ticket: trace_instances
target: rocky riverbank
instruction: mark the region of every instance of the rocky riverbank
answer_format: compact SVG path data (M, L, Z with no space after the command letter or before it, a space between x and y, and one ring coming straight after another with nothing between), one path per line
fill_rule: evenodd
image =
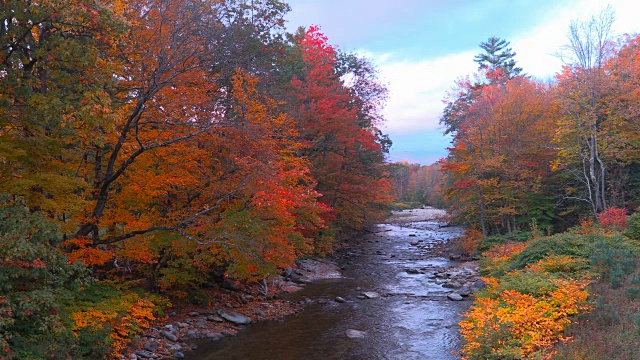
M136 342L124 358L134 360L184 358L185 353L194 349L194 341L207 346L202 340L218 341L226 337L235 335L247 325L258 321L279 319L301 311L303 307L313 304L332 307L338 306L344 309L374 306L372 310L381 305L380 299L404 298L404 304L411 299L441 302L461 302L473 296L473 292L482 287L484 283L477 277L478 263L471 261L407 261L399 259L418 255L416 260L436 257L455 258L456 254L447 245L448 241L426 238L426 234L447 225L444 212L436 209L416 209L394 213L387 223L400 227L400 231L391 229L387 226L376 227L371 234L348 243L331 258L335 261L324 259L308 259L298 262L298 267L286 270L282 277L268 283L268 295L265 295L265 286L241 287L232 283L211 295L212 305L202 308L189 308L170 313L163 326L150 329L140 340ZM288 301L280 299L279 295L294 292L319 279L336 279L353 267L378 267L361 263L372 256L387 263L398 261L402 264L408 264L400 272L405 278L401 281L409 286L400 286L397 292L387 286L355 286L347 292L330 296L304 296L296 300ZM350 327L341 335L346 338L357 339L368 335L366 331ZM397 239L393 242L402 248L399 253L382 245L391 238ZM425 292L421 290L426 288L431 290Z
M281 295L300 290L304 285L320 279L340 278L340 269L334 262L324 259L305 259L298 262L296 268L287 269L281 277L269 281L266 288L262 285L244 286L230 282L224 283L224 288L213 290L209 293L213 303L206 307L190 307L170 312L164 322L163 326L150 328L136 341L132 343L122 360L161 359L180 359L185 357L185 353L195 349L194 340L203 339L217 341L228 336L234 336L245 326L257 321L274 320L299 312L303 306L303 302L292 302L275 298Z

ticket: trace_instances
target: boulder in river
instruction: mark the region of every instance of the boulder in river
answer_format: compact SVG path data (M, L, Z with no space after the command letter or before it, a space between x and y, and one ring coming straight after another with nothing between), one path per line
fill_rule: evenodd
M480 290L486 287L486 283L482 279L478 279L472 283L470 287L474 291Z
M380 296L378 293L374 292L363 292L361 295L368 299L372 299L377 298Z
M455 292L457 293L464 297L469 295L474 292L473 291L469 285L464 285L457 291Z
M455 293L451 293L447 295L447 299L448 298L453 301L462 301L463 299L463 297L459 294Z
M347 338L365 338L366 336L366 332L358 330L353 329L349 329L345 331Z
M456 281L449 281L445 283L442 286L446 288L457 289L463 287L461 286L463 285Z
M244 325L252 323L252 319L244 315L228 310L222 310L222 309L218 311L218 313L221 317L228 321L238 325Z

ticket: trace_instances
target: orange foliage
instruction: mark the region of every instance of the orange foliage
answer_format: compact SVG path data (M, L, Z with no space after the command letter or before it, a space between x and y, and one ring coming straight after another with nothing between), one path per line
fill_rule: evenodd
M70 251L67 255L70 263L74 263L77 261L84 261L85 266L102 265L113 259L114 252L109 250L103 250L99 248L91 247L90 246L93 242L85 237L80 238L75 238L67 240L61 245L66 246L74 245L74 249Z
M586 288L590 280L577 280L569 278L550 278L550 282L555 288L542 295L523 293L513 289L499 290L500 280L493 278L484 278L487 285L487 294L480 296L465 315L465 319L460 322L461 332L466 341L462 349L463 359L476 358L480 356L512 356L520 358L529 358L534 355L538 358L549 358L548 350L555 342L566 340L563 334L566 326L572 322L572 316L592 308L587 302L588 293ZM521 272L540 272L548 276L553 272L564 271L576 264L577 260L564 256L553 256L541 260L535 264L529 266ZM510 252L523 250L519 244L510 249L506 247L504 252L492 249L486 253L504 257Z
M477 248L480 243L480 241L483 237L482 231L476 227L468 227L470 228L465 228L463 238L462 245L467 254L471 254L475 252Z
M74 323L72 330L77 331L83 328L87 328L97 329L108 327L111 331L109 336L112 340L111 348L111 352L114 357L118 357L121 350L125 348L131 336L138 334L147 329L151 326L151 322L155 320L154 310L157 306L151 301L146 299L140 298L137 294L129 293L118 299L111 299L99 304L94 308L89 309L72 313L71 316Z
M488 257L492 259L507 259L519 253L527 247L528 243L524 242L508 242L504 244L499 244L494 246L490 249L482 253L483 256Z

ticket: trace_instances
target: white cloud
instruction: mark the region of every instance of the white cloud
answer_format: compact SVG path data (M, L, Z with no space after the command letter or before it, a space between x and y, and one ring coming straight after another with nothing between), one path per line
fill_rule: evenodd
M557 55L561 52L562 47L567 43L567 36L571 20L588 20L591 16L596 15L609 4L614 8L616 19L612 28L614 36L626 33L640 32L640 24L637 20L637 4L632 1L616 1L586 0L572 6L558 6L550 11L550 18L533 29L526 31L511 41L511 46L517 53L516 59L525 72L543 80L553 77L557 72L561 71L562 61Z
M397 60L397 54L374 54L363 52L374 61L380 71L380 79L388 84L389 99L384 112L387 120L385 130L392 134L404 134L425 131L436 131L439 127L438 123L444 107L442 101L448 91L452 89L456 79L471 74L477 70L477 64L473 62L474 55L480 52L479 47L467 51L433 59ZM560 5L551 10L546 20L534 28L523 32L510 40L511 46L517 53L516 59L527 74L543 80L551 79L561 70L562 62L556 55L567 41L567 33L571 21L575 19L587 19L605 8L610 2L617 14L613 29L616 34L640 31L640 24L637 20L634 1L617 0L606 2L599 0L586 0L570 6Z
M386 130L392 133L405 133L426 130L434 130L439 127L438 122L444 106L442 101L447 91L452 88L456 79L472 72L476 69L476 64L472 61L474 52L465 52L440 58L417 61L404 60L400 61L392 61L393 57L386 55L374 57L374 61L378 66L381 81L388 84L389 94L389 99L384 113L387 119Z

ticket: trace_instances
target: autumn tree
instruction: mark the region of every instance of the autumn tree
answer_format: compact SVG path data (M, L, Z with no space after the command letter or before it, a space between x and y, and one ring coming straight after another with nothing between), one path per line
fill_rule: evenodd
M607 165L603 155L606 144L602 139L605 128L603 124L607 118L607 111L603 101L605 87L608 80L605 71L605 64L612 54L612 44L610 30L615 17L610 7L586 21L573 21L569 33L569 43L567 47L568 63L558 77L557 102L564 115L559 119L556 141L563 149L560 153L559 164L563 169L573 175L580 186L566 194L567 197L586 202L594 216L607 208L606 190L607 186Z
M0 188L7 193L24 196L31 208L43 211L63 223L63 230L75 232L74 225L64 225L72 215L82 211L87 196L91 196L92 182L80 175L78 170L87 160L82 148L83 141L92 141L100 145L105 140L96 130L113 125L116 116L113 105L116 82L114 75L119 73L118 64L114 50L126 34L127 24L114 6L106 6L99 2L79 1L43 1L39 2L7 1L1 4L4 25L0 31L0 133Z
M359 95L346 89L335 70L336 64L336 52L327 42L327 38L315 27L310 27L298 44L302 52L303 60L302 77L294 77L291 84L290 113L298 122L302 141L308 146L305 153L311 163L312 176L318 181L317 188L322 195L321 202L335 210L340 227L358 229L382 216L384 207L387 201L387 189L388 183L384 176L382 164L384 160L384 153L377 130L370 121L358 114L366 114L354 101L367 100L363 98L353 98Z
M468 82L461 82L460 98L474 98L472 102L458 102L465 107L457 105L458 112L450 112L449 116L455 115L456 129L449 155L442 163L443 170L449 173L452 183L446 191L447 197L452 203L453 210L461 220L478 225L485 235L490 231L490 225L499 230L513 231L531 218L548 223L548 208L542 209L526 200L544 193L543 181L550 171L550 163L555 153L548 145L552 138L550 116L551 104L547 88L523 77L518 77L503 83L493 83L477 87Z

